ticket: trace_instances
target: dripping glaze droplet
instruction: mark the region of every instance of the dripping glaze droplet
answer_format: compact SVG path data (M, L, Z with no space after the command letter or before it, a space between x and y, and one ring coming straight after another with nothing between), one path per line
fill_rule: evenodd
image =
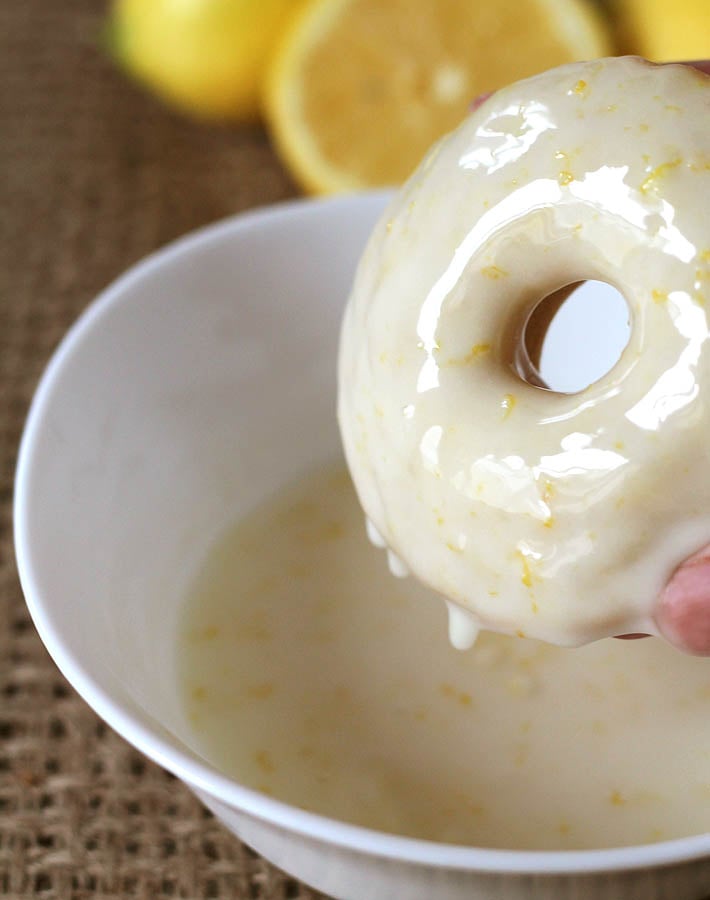
M366 528L367 536L372 545L383 550L386 546L386 542L378 530L369 518L366 518Z
M391 574L399 578L407 577L410 573L406 564L392 551L388 550L387 552L388 564Z
M460 650L468 650L474 645L478 636L480 629L478 622L472 613L455 603L445 600L448 611L449 621L449 640L454 648Z

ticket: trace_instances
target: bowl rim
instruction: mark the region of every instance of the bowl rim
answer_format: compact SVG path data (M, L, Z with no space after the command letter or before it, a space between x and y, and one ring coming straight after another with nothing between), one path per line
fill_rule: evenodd
M55 349L36 387L22 434L15 475L13 513L15 551L20 582L32 620L53 661L86 703L121 737L191 787L268 824L351 851L414 865L510 875L575 875L656 867L688 862L710 855L710 833L639 845L583 850L517 850L475 847L442 843L382 832L301 809L237 783L187 749L182 749L139 720L98 684L80 660L71 653L51 615L51 598L43 591L37 576L42 567L33 554L31 527L28 516L38 444L57 384L67 363L82 344L92 339L94 328L112 308L119 305L144 278L172 265L177 258L197 252L214 241L226 244L255 227L267 229L278 221L297 228L304 215L340 216L350 208L371 205L378 214L391 192L385 190L317 199L296 199L236 214L186 234L146 256L109 284L82 312Z

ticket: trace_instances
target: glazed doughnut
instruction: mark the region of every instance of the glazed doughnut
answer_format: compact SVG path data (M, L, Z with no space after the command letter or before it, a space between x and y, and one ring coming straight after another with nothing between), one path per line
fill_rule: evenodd
M338 416L348 464L374 540L389 547L394 568L407 568L450 602L452 639L463 647L483 628L574 646L621 632L658 632L652 619L655 600L675 566L710 540L710 234L708 223L710 78L686 66L659 66L629 57L567 65L507 87L491 97L433 149L381 217L362 256L343 322L340 351ZM628 345L611 371L577 394L547 390L535 376L522 340L526 323L543 297L586 279L612 284L627 301L631 326Z

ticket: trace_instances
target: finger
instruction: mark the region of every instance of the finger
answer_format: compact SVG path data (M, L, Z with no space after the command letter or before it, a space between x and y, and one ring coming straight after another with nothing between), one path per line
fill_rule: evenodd
M479 95L472 101L469 107L469 111L472 112L479 108L489 97L491 97L493 92L488 92Z
M679 65L680 64L686 65L694 68L706 74L710 75L710 60L695 60L693 61L680 61Z
M657 624L664 637L680 649L696 655L710 656L710 545L682 563L674 573L661 595L655 618Z

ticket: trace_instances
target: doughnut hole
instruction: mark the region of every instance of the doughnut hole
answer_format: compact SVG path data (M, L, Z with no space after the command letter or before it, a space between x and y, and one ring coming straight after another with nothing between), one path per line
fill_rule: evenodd
M570 394L581 392L613 369L630 339L630 318L628 305L623 295L613 286L603 281L586 280L568 284L545 296L528 316L516 352L515 367L519 375L527 383L559 393Z

